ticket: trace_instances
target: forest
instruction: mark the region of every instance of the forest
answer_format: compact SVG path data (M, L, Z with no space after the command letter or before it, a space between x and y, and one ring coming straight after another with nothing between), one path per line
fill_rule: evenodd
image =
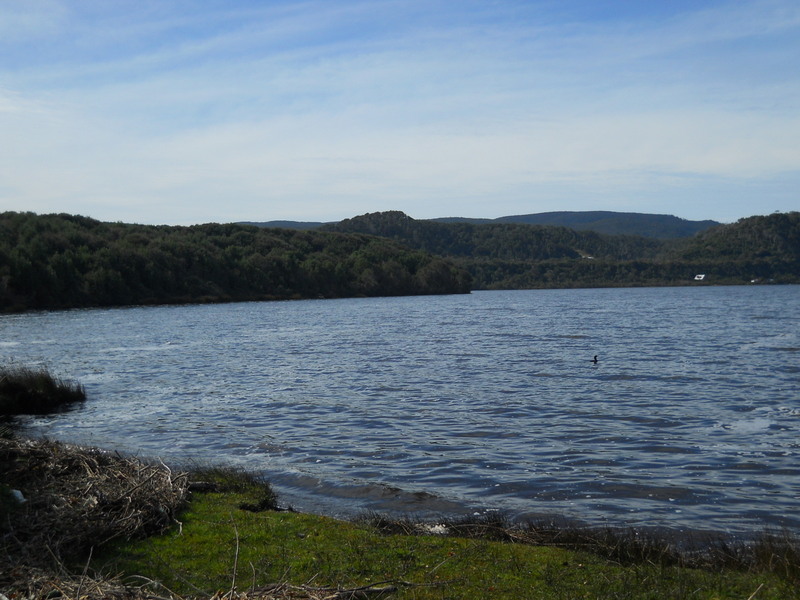
M670 215L607 211L558 211L550 212L507 216L491 219L440 218L434 220L444 222L508 223L560 226L576 230L589 230L604 234L621 235L632 235L662 239L688 237L721 223L712 220L692 221Z
M610 235L589 231L578 231L565 227L492 222L480 223L414 220L398 210L364 215L322 227L326 230L377 235L451 259L471 273L474 289L511 289L703 284L738 284L754 282L800 283L800 212L795 212L749 217L732 224L715 226L688 237L669 239L624 235ZM705 275L701 282L694 280L697 274Z
M506 216L494 218L446 217L430 219L435 222L446 223L490 224L505 223L558 226L581 231L588 230L604 234L638 236L662 239L689 237L721 223L712 220L694 221L680 218L672 215L608 211L558 211ZM243 223L265 227L275 227L295 229L315 229L334 223L308 222L279 220L275 221L259 222L249 221Z
M366 296L468 293L472 286L467 272L449 260L407 248L389 240L367 235L257 228L252 226L210 224L185 227L106 223L79 216L6 212L0 215L0 310L5 312L76 307Z
M398 211L372 213L309 230L260 227L242 224L209 224L186 227L107 223L80 216L8 212L0 214L0 311L151 304L462 293L480 289L511 289L800 282L800 212L748 217L733 224L714 226L689 237L669 239L579 231L565 227L498 222L481 223L416 220Z

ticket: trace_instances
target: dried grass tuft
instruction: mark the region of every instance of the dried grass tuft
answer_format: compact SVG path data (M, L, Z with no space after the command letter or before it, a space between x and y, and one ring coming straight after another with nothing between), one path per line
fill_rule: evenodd
M85 389L80 384L62 379L52 374L45 368L31 368L20 366L0 368L0 415L35 414L45 414L58 411L71 404L84 401L86 397Z

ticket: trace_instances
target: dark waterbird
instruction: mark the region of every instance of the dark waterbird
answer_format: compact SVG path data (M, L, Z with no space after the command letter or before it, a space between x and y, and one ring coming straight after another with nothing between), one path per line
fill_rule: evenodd
M596 354L593 359L589 362L596 364L598 363L598 357Z

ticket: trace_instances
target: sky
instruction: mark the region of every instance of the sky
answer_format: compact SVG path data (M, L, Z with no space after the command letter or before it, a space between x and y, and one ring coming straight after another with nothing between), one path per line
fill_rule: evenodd
M180 225L213 222L289 220L335 221L370 212L398 209L417 219L453 216L489 218L552 211L606 210L677 215L685 219L733 222L746 216L800 210L800 5L796 0L249 0L0 0L0 211L80 214L104 221Z

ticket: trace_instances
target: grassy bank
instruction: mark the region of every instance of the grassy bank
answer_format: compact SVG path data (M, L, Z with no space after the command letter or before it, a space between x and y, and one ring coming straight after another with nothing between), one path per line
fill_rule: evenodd
M0 589L9 597L54 598L379 598L415 599L470 598L701 598L774 599L799 597L800 567L797 542L773 537L752 545L717 543L678 551L669 541L628 532L593 531L537 525L511 527L501 519L443 523L397 522L374 515L352 522L279 510L269 485L249 475L226 469L201 469L189 474L110 453L44 441L0 439L0 478L6 491L0 506ZM17 490L26 501L21 504L11 490Z
M546 545L539 545L535 529L510 531L493 523L389 524L378 518L352 523L312 515L270 511L252 512L240 508L249 499L246 493L216 492L197 495L181 518L182 524L164 535L117 546L100 561L109 572L143 573L160 584L159 593L209 597L212 593L237 591L251 595L282 592L313 598L389 596L400 599L479 598L530 598L557 599L580 598L798 598L795 578L783 569L753 564L713 564L713 559L702 568L681 565L675 554L657 544L625 549L627 540L565 531L563 542L549 536ZM613 559L603 555L622 550L623 558Z

